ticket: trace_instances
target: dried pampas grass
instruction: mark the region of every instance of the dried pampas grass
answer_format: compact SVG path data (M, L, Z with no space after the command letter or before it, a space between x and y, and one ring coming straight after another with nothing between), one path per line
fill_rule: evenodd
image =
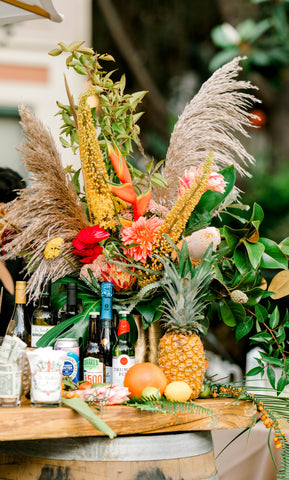
M28 280L27 291L30 300L34 301L39 297L44 279L54 281L69 274L79 272L81 264L72 252L73 248L72 241L80 230L88 226L88 221L74 188L66 178L60 156L51 133L44 126L28 109L22 106L19 110L21 118L21 123L26 137L19 150L22 154L22 161L26 170L31 173L30 182L26 189L21 190L18 198L7 204L8 213L3 217L6 223L20 227L20 233L5 246L5 254L4 259L14 258L24 252L24 257L27 263L27 272L33 272ZM43 255L45 247L50 239L60 236L65 240L61 251L66 258L60 256L51 260L46 260Z
M203 85L198 93L185 108L174 127L170 140L165 167L162 173L167 181L169 187L165 190L160 188L154 191L154 200L167 206L171 206L176 201L178 183L185 170L193 166L197 167L203 162L210 151L214 152L214 162L216 167L222 168L233 164L237 172L242 175L251 176L246 168L248 164L254 163L254 158L248 153L239 140L236 135L240 134L249 137L246 127L253 127L250 119L254 116L246 111L255 102L259 102L254 95L247 93L248 89L257 88L247 81L239 81L235 79L242 68L239 64L241 57L237 57L216 71Z

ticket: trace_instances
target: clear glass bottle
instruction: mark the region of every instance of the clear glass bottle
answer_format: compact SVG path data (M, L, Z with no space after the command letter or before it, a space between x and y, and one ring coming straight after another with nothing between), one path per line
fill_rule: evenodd
M93 384L100 383L104 383L104 359L103 350L100 341L100 316L99 312L91 312L89 318L89 331L87 344L83 356L83 374L84 380L92 383Z
M102 297L101 306L101 343L103 350L105 370L105 383L112 383L112 350L114 345L116 341L116 333L114 328L113 319L113 311L112 307L113 293L113 284L110 282L103 282L101 286L101 299Z
M31 341L31 329L30 320L27 313L26 308L26 281L16 281L15 292L15 304L13 312L6 331L6 335L14 336L14 335L18 337L22 340L30 347Z
M117 385L123 386L124 380L125 375L129 368L135 364L135 351L134 346L130 343L129 339L130 333L130 325L127 319L128 311L119 311L120 319L118 329L118 338L117 342L113 348L112 355L112 384Z
M51 308L51 282L47 282L44 287L41 294L38 307L33 311L31 322L31 347L36 347L37 341L46 333L57 324L57 320Z

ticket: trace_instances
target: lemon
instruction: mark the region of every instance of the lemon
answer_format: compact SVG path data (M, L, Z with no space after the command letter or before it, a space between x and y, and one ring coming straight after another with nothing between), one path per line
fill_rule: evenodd
M184 402L189 400L193 392L189 385L186 382L182 381L175 381L170 383L169 383L166 388L164 394L168 400L175 401L182 401Z
M160 399L161 397L160 390L155 387L151 387L149 386L145 388L142 391L141 395L142 399L147 400L153 400Z

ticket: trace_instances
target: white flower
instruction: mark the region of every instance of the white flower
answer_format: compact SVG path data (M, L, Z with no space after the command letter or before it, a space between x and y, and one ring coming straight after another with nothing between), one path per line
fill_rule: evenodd
M214 227L208 227L203 229L202 229L192 233L189 237L186 237L191 258L194 262L199 262L202 258L209 246L209 245L213 243L213 250L216 251L217 247L221 241L220 233L218 229Z

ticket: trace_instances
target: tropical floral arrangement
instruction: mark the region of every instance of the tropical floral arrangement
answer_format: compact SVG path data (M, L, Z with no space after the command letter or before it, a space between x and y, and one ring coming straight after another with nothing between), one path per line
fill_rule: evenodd
M125 93L125 75L115 81L116 71L105 71L103 65L114 61L110 55L100 55L78 41L68 45L60 42L51 55L67 54L66 66L87 79L87 87L76 102L65 79L69 104L58 103L58 115L62 118L61 141L64 147L80 157L80 169L76 171L70 166L63 168L53 137L41 122L25 107L20 107L21 122L26 137L20 149L24 166L30 174L29 184L9 206L4 221L15 229L5 247L5 259L24 256L28 277L28 292L30 301L36 301L46 280L63 284L76 280L83 305L82 313L56 326L39 340L38 346L52 345L59 336L70 336L86 342L89 312L100 309L100 291L103 280L114 284L114 306L116 310L129 309L133 325L133 313L141 314L142 330L148 330L161 319L163 332L158 349L158 362L169 381L183 380L190 384L193 399L201 393L205 372L205 356L201 337L206 335L211 320L217 318L235 330L237 342L249 334L252 345L263 345L258 365L249 375L267 374L272 387L277 390L278 398L262 400L268 407L264 416L280 437L280 445L286 449L281 475L289 468L286 437L281 432L276 416L288 419L288 402L281 393L289 382L288 339L289 315L279 307L277 300L288 293L288 271L289 237L279 244L258 234L264 215L260 205L249 206L241 204L241 193L235 185L235 174L250 176L248 164L255 162L238 138L249 135L253 117L250 111L258 101L252 93L253 84L238 79L241 58L236 58L215 72L186 107L175 124L165 161L156 162L147 158L140 142L138 121L142 114L138 107L146 92ZM233 389L216 386L219 395L232 394ZM64 294L57 297L58 309L66 302ZM142 159L143 170L137 169L135 158ZM254 399L259 409L263 408L256 393ZM281 373L277 379L274 367L281 367Z

